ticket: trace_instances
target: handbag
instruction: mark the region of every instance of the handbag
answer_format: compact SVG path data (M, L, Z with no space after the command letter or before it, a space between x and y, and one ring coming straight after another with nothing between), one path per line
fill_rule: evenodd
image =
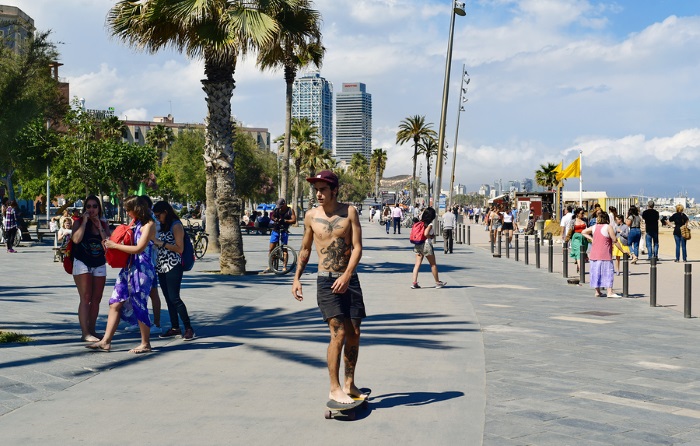
M680 230L682 238L686 240L690 240L691 238L691 233L690 229L687 225L687 223L680 227Z
M63 259L63 265L65 272L72 275L73 271L73 257L72 253L73 243L71 238L66 245L65 252Z
M106 262L113 268L124 268L128 266L131 255L123 251L115 249L106 249L105 254ZM110 236L110 240L118 244L127 245L133 245L133 227L123 224L118 226L117 226Z
M574 232L574 227L575 226L571 225L570 226L565 239L566 242L569 242L573 236Z

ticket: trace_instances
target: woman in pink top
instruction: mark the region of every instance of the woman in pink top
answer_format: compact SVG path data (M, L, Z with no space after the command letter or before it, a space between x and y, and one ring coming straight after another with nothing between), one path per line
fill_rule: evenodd
M595 297L601 297L601 288L607 288L607 298L618 298L622 296L613 293L614 270L612 256L612 248L614 243L618 249L623 250L622 246L617 239L615 232L611 226L608 214L603 212L598 212L596 219L596 225L584 229L581 235L592 243L591 250L589 255L590 265L590 286L595 289Z

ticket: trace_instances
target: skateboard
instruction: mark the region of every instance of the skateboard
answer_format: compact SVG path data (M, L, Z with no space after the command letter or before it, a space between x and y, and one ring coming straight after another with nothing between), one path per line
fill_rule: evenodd
M356 412L357 408L366 409L368 406L369 397L372 389L360 389L362 393L367 396L363 398L359 397L353 397L353 403L347 404L342 404L330 399L326 404L326 410L324 414L326 419L343 418L351 421L356 419Z

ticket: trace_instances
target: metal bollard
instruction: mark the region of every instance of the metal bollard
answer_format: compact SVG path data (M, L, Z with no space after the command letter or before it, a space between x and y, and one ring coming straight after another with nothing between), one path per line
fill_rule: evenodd
M629 254L625 253L623 255L623 289L622 294L625 298L629 297Z
M495 255L495 257L501 258L502 248L502 234L499 232L497 236L497 251Z
M470 226L467 226L466 229L467 236L466 241L467 239L467 245L470 245Z
M548 272L551 273L553 272L553 259L554 251L553 240L550 238L548 241Z
M457 224L454 230L455 243L458 244L462 244L461 235L461 228L462 224Z
M692 264L685 264L684 281L684 318L691 318L691 299L692 277Z
M657 279L657 261L655 257L652 257L651 261L650 274L650 307L656 307L656 303Z
M564 242L563 245L563 251L562 249L563 255L563 261L562 259L563 265L562 263L563 271L563 276L564 278L568 278L568 242Z
M535 235L535 255L536 259L535 260L536 264L536 268L539 269L540 267L540 240L539 240L537 235Z
M529 264L529 236L525 234L524 258L524 262L526 266L527 265Z
M580 249L579 263L580 267L579 284L581 284L585 283L585 260L586 252L583 244L581 244Z
M515 233L517 234L514 234L515 242L515 261L518 262L519 258L519 234Z
M494 254L495 248L495 243L492 237L492 234L489 234L490 241L491 253Z
M505 246L506 252L506 258L510 258L510 243L507 239L506 241L506 248Z

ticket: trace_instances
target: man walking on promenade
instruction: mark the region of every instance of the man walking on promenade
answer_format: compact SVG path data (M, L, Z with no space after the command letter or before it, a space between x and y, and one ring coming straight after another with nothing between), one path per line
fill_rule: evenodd
M566 242L566 238L568 230L568 227L571 222L573 214L573 208L570 204L566 208L567 213L562 217L560 225L561 228L562 244Z
M456 222L456 218L454 213L448 208L442 218L443 228L444 252L445 254L449 253L453 253L453 232Z
M398 227L398 234L400 234L401 225L401 221L403 217L403 213L401 208L398 203L397 204L396 202L395 207L392 211L393 224L394 234L396 234L397 233L397 229Z
M292 294L299 301L303 300L302 288L300 278L309 260L312 246L315 242L318 258L317 299L324 321L328 323L330 331L330 341L327 351L327 359L330 381L329 399L342 403L349 404L353 402L352 397L362 397L361 392L353 381L359 352L361 320L366 317L361 286L355 270L362 255L362 236L359 218L355 208L337 201L339 184L337 176L329 170L325 170L307 179L314 187L319 206L308 211L304 218L304 233L300 250L298 265L292 287ZM345 378L342 387L339 380L340 358L342 352L345 366Z
M645 224L646 237L645 238L647 251L649 260L653 258L658 259L658 245L659 241L658 234L659 212L654 209L654 201L648 201L648 207L642 214Z

